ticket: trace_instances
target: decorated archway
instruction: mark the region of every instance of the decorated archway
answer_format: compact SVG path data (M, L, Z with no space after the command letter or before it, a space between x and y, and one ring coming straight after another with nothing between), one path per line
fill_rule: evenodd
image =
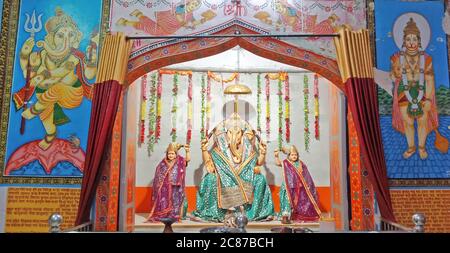
M332 98L335 112L331 113L336 119L330 132L330 182L332 191L331 206L333 218L338 229L348 229L348 214L347 185L351 186L352 190L351 197L352 213L361 216L361 208L364 204L361 198L361 180L361 163L359 159L360 154L358 140L352 140L351 144L354 148L350 157L351 162L350 182L347 184L346 135L347 126L352 123L352 116L348 116L348 122L344 113L347 106L342 92L343 88L342 82L353 75L352 71L341 68L345 62L340 63L339 69L336 61L310 52L272 38L209 38L189 40L168 41L162 42L158 45L139 49L132 53L128 61L128 71L124 71L124 66L119 65L112 68L117 70L110 73L109 81L103 81L102 77L98 83L107 83L99 88L100 92L110 90L116 94L119 89L117 80L122 83L131 83L141 75L168 65L213 55L224 51L238 45L257 55L316 72L331 81L336 95ZM100 111L105 111L109 117L115 117L114 123L97 120L90 129L95 137L95 128L111 126L113 130L111 143L107 143L104 137L101 143L91 144L100 151L100 145L104 146L101 166L97 167L93 164L87 165L100 173L96 178L101 178L100 182L93 185L96 192L95 213L95 226L97 231L134 231L134 200L136 164L136 128L132 126L128 129L124 122L136 122L136 113L129 113L124 106L129 98L122 92L121 96L111 99L112 105L108 106L110 96L94 99L100 103L103 99L106 103L99 107ZM121 48L130 46L119 33L120 45L116 46L119 50L117 55L106 56L105 63L112 62L116 59L123 62L128 54L121 53ZM89 196L91 190L82 188L82 192L83 205L80 205L81 211L77 219L78 223L86 219L89 200L83 196ZM236 29L243 32L256 34L252 30L235 24L233 27L227 27L216 32L235 33ZM95 178L86 179L86 184L93 184ZM114 47L114 35L110 37L110 45ZM363 191L365 196L374 197L370 192ZM367 59L367 55L358 56L358 60ZM117 114L113 111L106 111L113 107L117 107ZM360 70L367 71L371 64L362 65L366 68ZM355 71L355 77L365 76ZM363 99L365 95L356 95ZM348 133L355 135L355 130ZM339 41L340 48L344 42ZM363 49L366 54L371 51ZM343 78L337 73L343 73ZM361 103L364 108L366 103ZM342 60L342 54L338 59ZM127 88L132 89L134 85ZM357 136L361 137L358 131Z
M342 82L336 60L300 48L277 39L269 37L237 37L223 38L206 38L186 40L179 40L171 42L161 42L160 46L153 49L142 48L132 52L128 65L128 72L125 80L129 85L142 76L152 71L170 65L197 59L218 54L234 47L239 46L256 55L278 62L308 70L319 74L333 83L331 91L331 100L335 109L332 113L333 129L330 133L333 140L330 144L330 164L331 212L335 221L337 229L348 229L348 212L345 137L346 131L345 105ZM115 212L108 211L108 215L96 212L96 223L99 227L106 217L111 218L111 214L119 212L119 230L133 231L135 210L135 202L136 148L132 146L136 141L136 130L126 128L122 122L134 122L137 117L136 113L126 109L121 102L114 129L111 153L122 150L122 161L118 161L115 155L110 156L117 161L111 162L109 175L113 175L114 164L122 164L121 181L126 183L119 186L121 199L120 209ZM234 34L237 30L242 34L261 34L256 31L237 24L217 31L213 34ZM100 186L102 192L112 192L111 185L118 184L114 182ZM101 211L102 201L97 195L96 209ZM103 178L108 178L108 172L104 172ZM116 166L116 172L120 169ZM128 99L133 100L130 96Z
M322 76L330 81L343 91L344 89L336 60L332 59L287 43L281 40L270 37L236 37L228 38L224 37L222 38L208 38L185 40L178 40L171 42L162 42L159 47L152 49L152 47L143 48L132 52L128 65L127 82L130 84L140 77L149 72L166 66L214 55L228 50L238 45L254 54L271 60L290 65L309 70ZM247 28L239 24L235 24L212 33L216 35L222 35L235 34L237 30L240 34L261 34L253 29Z

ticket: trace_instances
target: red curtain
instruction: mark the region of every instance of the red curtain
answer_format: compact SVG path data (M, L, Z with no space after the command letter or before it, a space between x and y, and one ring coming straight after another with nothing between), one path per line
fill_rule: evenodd
M379 116L377 92L377 87L373 78L360 78L352 77L346 80L346 93L349 109L351 111L360 144L362 155L362 162L369 172L369 177L372 183L375 192L382 217L391 221L395 221L395 217L393 213L387 177L387 171L382 142Z
M80 201L75 225L79 225L84 223L90 221L90 212L95 194L99 175L101 174L100 168L103 163L107 149L108 143L111 138L114 122L119 104L122 86L118 81L112 80L95 84L91 113L89 130L88 135L88 143L85 164L85 169L81 189Z
M351 31L345 28L338 30L339 37L334 38L337 60L343 83L345 83L346 89L346 93L349 109L351 111L361 149L362 157L362 163L369 173L369 178L371 182L375 193L382 217L391 221L395 221L389 190L385 160L381 136L381 131L378 112L377 89L374 79L373 66L374 66L372 61L373 55L371 47L369 31L365 28L358 31Z

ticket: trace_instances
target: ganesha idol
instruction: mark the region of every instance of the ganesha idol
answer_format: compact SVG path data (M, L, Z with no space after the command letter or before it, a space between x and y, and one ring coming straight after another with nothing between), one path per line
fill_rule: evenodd
M196 210L192 214L192 220L213 221L220 222L224 221L226 216L241 212L245 214L249 220L268 220L273 218L274 208L271 192L269 187L265 178L260 172L258 166L262 166L265 162L267 146L259 140L257 134L246 121L242 120L236 112L232 116L216 126L209 136L202 141L202 156L207 173L203 178L197 194ZM212 144L210 149L208 144Z
M72 109L80 106L84 97L91 99L91 88L87 80L95 78L97 71L97 51L99 39L98 31L92 34L90 43L85 53L78 49L83 36L77 25L71 17L64 13L61 8L56 8L54 16L48 19L45 25L46 35L44 40L35 42L34 33L25 41L20 51L20 65L24 75L29 81L21 90L14 94L13 100L17 111L23 107L22 118L29 120L38 116L44 126L46 134L38 144L42 150L47 150L56 138L57 132L56 126L64 124L70 121L62 109ZM38 101L31 106L26 105L35 92ZM38 50L32 51L36 46Z

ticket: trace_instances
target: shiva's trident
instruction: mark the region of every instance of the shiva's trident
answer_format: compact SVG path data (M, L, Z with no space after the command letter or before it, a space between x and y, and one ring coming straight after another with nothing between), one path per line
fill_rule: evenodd
M24 30L29 33L31 38L34 38L35 33L38 33L42 28L42 23L41 18L43 14L39 14L37 20L36 19L35 9L32 14L31 19L28 13L25 13L26 17L26 20L24 26ZM24 111L28 108L28 99L30 87L30 74L31 70L30 59L31 52L29 56L28 54L27 69L26 75L25 94L25 100L23 108L23 112ZM25 124L26 120L22 115L21 121L20 134L23 135L25 130Z

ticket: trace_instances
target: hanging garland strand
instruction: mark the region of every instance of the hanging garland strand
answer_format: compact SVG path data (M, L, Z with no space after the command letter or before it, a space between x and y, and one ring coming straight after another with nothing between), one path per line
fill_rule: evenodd
M201 81L201 127L200 132L202 141L204 138L205 140L206 135L205 134L205 116L206 108L205 104L206 90L205 76L203 75L202 74Z
M155 141L157 144L160 138L161 130L161 122L162 104L161 100L162 90L162 74L159 70L158 74L157 89L157 105L156 124L155 137L156 139Z
M270 141L270 83L269 76L267 73L266 78L266 85L265 89L266 93L266 137L267 141Z
M162 76L162 74L174 75L173 84L172 95L173 97L171 114L172 112L172 128L170 134L172 137L172 141L176 143L177 135L177 129L176 125L178 108L178 103L177 103L179 88L179 77L180 75L188 77L188 100L187 113L188 117L187 121L186 142L189 145L191 141L192 129L192 76L192 71L179 71L163 69L160 69L159 72Z
M304 123L305 127L304 129L305 149L308 153L309 152L310 142L309 120L309 107L308 103L309 97L309 93L308 76L306 75L304 75L304 87L303 91L304 97Z
M269 129L270 134L270 80L278 80L278 89L279 103L278 114L279 118L278 133L279 133L278 138L278 145L281 147L283 141L282 136L283 107L282 106L282 84L284 81L285 89L285 107L284 111L285 121L285 129L286 133L285 140L286 142L290 142L290 106L289 101L290 103L289 84L289 77L287 72L280 72L276 73L267 73L265 77L266 77L266 98L267 102L266 107L266 129Z
M147 102L147 75L144 75L141 79L141 93L140 122L139 141L139 145L141 145L145 140L145 121Z
M283 105L282 100L283 102L282 93L282 83L281 78L278 78L278 121L278 149L281 150L283 145L283 130L282 126L283 122Z
M156 90L157 90L156 85L156 73L151 76L150 98L149 122L148 146L147 150L148 152L149 157L154 150L154 145L156 140L155 136L156 122L157 101Z
M290 143L290 91L289 80L289 76L286 72L285 75L284 81L285 87L285 132L285 141L288 143Z
M315 113L314 111L315 119L315 139L318 140L319 140L320 136L319 117L319 95L318 80L318 76L316 73L314 76L314 103Z
M261 133L261 74L258 74L257 77L257 130L260 135Z
M193 85L192 82L192 74L191 72L188 76L188 104L187 113L188 117L187 122L187 129L186 142L189 146L190 145L192 136L192 121L193 113L192 94Z
M172 142L176 142L177 138L177 109L178 87L178 73L175 73L173 77L173 81L172 98L172 107L171 111L172 117L172 127L170 135L172 136Z
M211 79L209 75L208 74L207 80L206 97L207 100L206 105L206 135L208 134L210 126L211 110Z

